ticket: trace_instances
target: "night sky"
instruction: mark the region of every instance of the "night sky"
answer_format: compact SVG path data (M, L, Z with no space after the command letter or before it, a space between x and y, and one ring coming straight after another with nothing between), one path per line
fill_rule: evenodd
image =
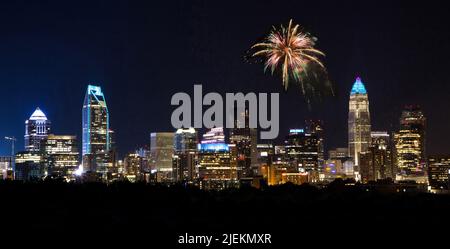
M218 1L12 1L0 4L0 83L1 87L0 108L0 136L17 136L19 150L23 149L24 122L38 105L52 122L53 134L76 134L81 141L81 109L87 83L102 85L109 106L112 128L116 131L118 150L122 154L149 143L149 133L153 131L170 131L171 97L174 93L184 91L193 94L193 84L202 83L205 92L281 92L280 137L284 137L288 129L302 126L305 118L322 118L325 123L327 148L347 145L347 122L348 94L356 76L360 76L368 89L373 130L391 130L396 129L403 104L418 104L422 106L428 121L427 137L428 153L450 153L450 122L448 111L450 104L449 66L450 50L448 16L450 8L443 3L428 1L416 5L409 1L399 2L363 1L358 2L332 1ZM335 97L330 97L308 109L298 87L291 87L287 93L282 90L280 78L264 74L262 65L245 63L244 56L249 47L269 32L271 26L289 22L290 17L319 39L316 47L326 53L325 63L331 80L337 90ZM9 143L0 140L0 155L10 154Z

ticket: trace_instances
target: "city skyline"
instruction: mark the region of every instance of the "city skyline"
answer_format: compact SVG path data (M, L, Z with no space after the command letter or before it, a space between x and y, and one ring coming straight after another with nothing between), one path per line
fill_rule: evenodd
M230 6L218 12L218 3L199 2L192 4L177 2L154 7L145 3L121 3L95 4L86 8L87 3L82 3L71 10L61 10L59 3L50 1L45 4L24 6L20 3L7 3L2 10L2 16L9 25L4 31L6 38L0 48L2 53L0 79L7 95L0 98L0 111L7 120L0 123L0 135L18 137L17 148L22 148L23 121L39 106L51 120L56 134L73 134L81 138L79 109L86 85L90 83L101 85L108 96L112 124L116 132L118 146L121 154L147 143L149 131L165 131L170 124L170 96L176 92L190 90L195 83L202 83L208 91L239 91L281 92L280 132L301 126L305 118L324 119L327 148L341 147L346 145L347 93L356 76L361 76L370 95L373 130L396 130L399 116L405 104L420 104L428 120L427 148L430 154L447 153L446 142L450 136L446 131L450 121L441 115L448 104L445 65L448 35L445 31L437 36L432 32L445 28L442 12L447 10L389 2L389 9L368 3L352 3L350 8L342 8L337 19L333 3L317 12L318 4L301 2L302 14L293 11L301 3L294 3L291 11L269 15L253 14L254 2L243 3L239 11ZM326 99L309 110L295 85L285 94L277 78L263 75L261 67L243 62L243 53L274 24L285 23L291 18L303 25L318 37L317 46L327 55L324 59L332 82L336 89L336 97ZM183 42L174 44L175 39L160 40L154 38L167 33L171 26L179 33L174 32ZM170 48L179 45L179 49L167 51L171 56L164 57L152 47ZM10 144L2 140L0 151L1 155L10 154ZM174 55L180 58L176 75L169 59ZM172 7L179 9L170 19L161 19L163 15L171 13ZM274 3L269 1L255 5L263 9ZM233 12L235 19L220 18L227 12ZM128 120L134 125L133 130L119 120ZM433 44L426 52L421 49L424 44ZM31 39L35 40L34 47L25 42ZM14 13L28 17L19 20ZM292 116L290 104L297 112ZM425 18L416 20L417 13ZM381 12L385 18L376 18ZM409 23L415 22L414 29ZM417 38L416 32L423 34ZM282 138L287 133L279 133ZM238 24L243 26L236 30Z
M105 134L105 145L106 146L103 151L108 151L111 147L110 134L113 132L109 122L109 111L106 105L106 98L101 86L96 86L89 84L84 98L83 111L83 119L88 116L84 113L90 113L85 110L88 105L86 101L93 99L100 106L106 110L105 121L106 128L104 129L110 131ZM47 126L44 136L53 133L53 129L50 133L50 126L51 122L47 119L47 115L42 111L40 107L37 107L31 115L29 119L25 120L26 125L26 133L28 131L28 122L37 120L42 123L43 121ZM302 121L313 120L308 117L300 118L300 125L290 126L288 130L280 130L278 137L273 140L258 140L258 142L273 141L274 144L281 144L285 136L289 134L291 129L307 129L307 123L301 123ZM349 92L349 99L351 104L356 94L363 95L367 100L367 91L360 77L358 76L353 83ZM25 151L29 150L26 145L27 143L27 133L24 134L26 135L12 136L16 138L15 143L15 152ZM123 156L140 148L150 145L150 140L142 144L137 144L132 148L121 148L119 144L115 150L120 152L119 155ZM89 142L83 142L88 139L87 133L83 132L81 136L77 135L77 132L67 132L79 138L81 143L79 150L83 152L81 155L88 154L85 147L89 146ZM326 143L322 145L326 150L349 146L350 148L350 134L345 141L334 147ZM146 131L147 135L156 132L168 132L175 133L177 129L170 126L160 130ZM4 143L8 145L8 151L2 155L6 156L11 154L11 148L10 143L12 142L5 139L10 136L5 136ZM393 128L391 130L384 128L378 130L385 130L390 134L397 131L401 126L398 126L399 128ZM342 132L350 133L350 117L348 123L348 129ZM232 133L230 129L230 137L226 141L232 143ZM82 129L83 131L88 130L81 121ZM327 127L323 120L317 119L322 123L323 127ZM405 105L404 108L412 106L421 107L418 105ZM397 121L401 118L404 112L403 110L397 119ZM361 151L363 151L368 148L352 153L356 155ZM370 113L369 115L369 127L371 126ZM201 127L200 131L204 130L206 133L207 129ZM248 126L248 116L245 120ZM433 154L444 154L442 153L430 153ZM370 136L370 127L368 133ZM26 137L22 140L20 137ZM353 112L350 109L349 113ZM24 144L21 146L21 141ZM54 125L52 124L52 130ZM324 134L328 134L325 131ZM88 97L89 96L93 96L95 97ZM357 157L355 160L358 161Z
M0 206L1 238L14 244L52 247L69 245L97 247L112 247L192 248L297 248L307 244L337 247L358 247L368 244L379 249L393 243L403 248L422 242L430 247L441 243L440 234L450 222L450 120L447 109L450 105L448 67L450 55L449 4L443 1L419 2L400 0L361 1L357 0L328 1L276 0L215 1L207 0L130 1L116 0L38 1L23 0L0 2L0 131L0 196L6 201Z

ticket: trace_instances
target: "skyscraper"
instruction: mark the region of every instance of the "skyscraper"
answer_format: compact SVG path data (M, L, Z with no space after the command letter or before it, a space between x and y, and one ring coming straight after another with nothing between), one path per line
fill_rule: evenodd
M156 170L157 174L157 182L169 182L173 180L172 170L174 146L173 144L174 140L174 132L154 132L150 134L150 166L151 170Z
M100 86L88 85L83 105L82 116L82 150L84 171L89 171L99 173L102 177L106 177L107 169L112 165L112 159L110 151L111 146L109 118L109 114L106 102L105 97Z
M388 178L394 179L395 176L394 173L391 146L391 141L390 136L388 132L380 131L375 132L371 132L371 138L372 140L368 150L369 151L361 152L360 161L360 171L362 182L375 181Z
M249 110L246 106L244 109L244 113L237 113L237 115L243 116L244 124L239 123L239 119L237 118L234 119L234 128L230 130L230 143L234 144L236 148L236 158L238 174L239 178L251 177L258 171L257 152L257 129L249 127ZM235 108L236 113L239 108Z
M125 176L129 181L133 182L139 180L140 180L140 176L142 171L142 165L143 159L139 154L135 153L130 153L125 156L125 157L123 161L124 165L124 172Z
M47 166L48 175L54 177L63 177L67 180L75 180L74 172L78 169L79 165L79 156L77 140L76 136L64 135L55 135L51 134L42 142L42 150Z
M324 136L324 128L323 121L321 120L306 120L306 132L310 134L314 134L315 135L317 139L318 151L318 156L319 172L321 172L323 164L324 164L325 160Z
M50 128L51 124L44 113L43 113L38 106L29 119L25 121L25 137L24 135L25 143L25 150L33 152L40 152L41 148L41 142L47 137L50 132Z
M203 138L200 144L198 144L199 156L198 165L199 163L199 171L200 187L204 189L222 189L236 185L237 179L237 175L236 168L231 157L230 146L224 142L225 139L222 127L212 128L212 129L203 135Z
M318 158L319 152L319 141L317 137L318 133L308 133L303 129L291 129L285 141L286 157L291 167L301 173L308 172L310 181L315 181L318 179L319 167L319 162Z
M174 180L180 182L185 181L189 182L194 180L197 176L196 168L196 164L198 152L197 148L198 140L197 131L193 128L186 129L178 129L175 134L174 139L174 147L173 168L173 172Z
M371 141L371 135L370 137L371 127L368 95L363 83L358 76L352 87L350 94L349 108L348 123L348 138L349 156L355 161L355 166L359 166L359 156L360 152L365 152L367 151Z
M415 105L410 105L405 107L401 114L400 123L400 130L395 135L395 143L397 163L399 174L404 176L413 175L420 175L424 173L425 157L425 137L426 119L420 107Z

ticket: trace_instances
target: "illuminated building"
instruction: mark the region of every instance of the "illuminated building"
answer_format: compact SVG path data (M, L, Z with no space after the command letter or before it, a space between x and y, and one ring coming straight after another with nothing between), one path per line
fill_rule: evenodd
M348 121L348 140L349 156L355 161L355 166L359 166L359 153L367 151L370 144L371 139L370 135L371 127L368 96L367 92L363 83L358 76L352 87L350 94L349 106Z
M338 159L344 161L348 159L348 148L347 148L341 147L343 148L336 148L328 151L328 158L331 159Z
M200 187L203 189L222 189L236 185L237 179L237 174L235 165L233 165L230 150L230 146L224 142L224 138L219 140L212 138L211 134L215 133L221 137L223 133L223 128L214 128L203 136L203 140L198 144L199 162L199 171ZM211 141L216 141L216 143L211 143Z
M286 155L285 153L284 146L275 146L275 154L272 155L270 159L270 166L269 164L267 168L262 167L262 172L263 176L266 175L267 183L269 185L275 185L282 184L283 182L283 176L282 178L283 173L298 173L298 171L294 168L290 167L289 163L286 159Z
M0 156L0 180L3 179L12 179L12 157L10 156Z
M317 139L318 155L318 167L320 173L322 169L321 165L322 166L323 165L325 161L324 142L324 132L323 121L319 120L306 120L306 133L314 134L315 135Z
M348 147L339 147L341 148L336 148L328 151L328 159L334 161L340 161L342 165L342 175L348 178L358 178L359 175L355 175L354 167L354 163L352 159L347 155L349 155L348 151Z
M329 159L325 161L325 162L323 170L323 179L320 179L327 182L331 182L337 178L344 178L348 175L345 174L344 166L342 161L338 159Z
M309 174L307 173L292 173L284 172L286 173L281 173L281 183L284 184L289 182L297 185L300 185L308 182Z
M432 156L428 156L428 178L430 187L435 190L449 190L450 184L450 155L436 155Z
M230 132L230 143L234 144L236 145L237 157L236 159L237 163L238 177L239 179L254 176L256 172L258 167L257 160L257 130L254 128L249 128L249 113L248 108L244 108L246 112L236 114L243 116L244 124L240 124L238 118L234 119L234 127ZM237 107L234 111L237 112Z
M114 159L111 153L111 139L110 137L111 133L109 121L109 113L104 94L99 86L88 85L83 105L82 114L82 147L83 165L84 171L89 171L92 173L97 173L102 179L106 179L108 171L108 168L112 167Z
M135 154L140 155L138 156L142 159L141 166L141 174L145 174L150 172L151 170L151 166L150 152L149 145L147 145L136 150Z
M268 176L268 170L271 165L271 159L275 152L274 147L272 144L258 144L257 147L257 160L258 166L257 175L261 175L263 178L267 180Z
M399 177L406 176L419 176L425 173L424 167L425 163L425 132L426 120L419 106L406 106L402 112L400 120L400 130L395 135L395 143L397 164Z
M310 180L314 181L318 178L319 168L318 153L319 155L319 140L316 133L307 133L302 129L291 129L285 141L285 147L286 159L290 164L291 168L295 169L301 173L307 172L310 176Z
M139 154L135 153L130 153L128 154L127 154L123 161L123 167L125 176L129 181L134 182L140 179L141 172L142 166L142 158Z
M198 155L197 150L198 138L196 130L193 128L189 128L187 129L178 129L175 134L173 143L174 145L173 168L173 172L174 180L178 182L191 182L196 179L198 174L196 168L197 157Z
M371 132L371 144L366 152L361 152L360 168L360 172L362 181L366 183L369 181L375 181L389 178L394 179L394 172L392 155L391 146L391 142L390 135L386 132Z
M174 139L174 132L154 132L150 134L150 159L151 157L150 166L151 170L155 170L157 173L157 182L169 182L173 180L172 174L174 146L173 147Z
M225 143L225 137L224 132L222 127L215 127L217 128L213 128L206 132L203 136L203 138L201 142L202 144L213 143Z
M74 173L78 169L79 165L79 156L77 140L76 136L62 135L56 135L50 134L43 142L42 147L44 156L47 166L48 175L52 177L64 177L69 180L75 179Z
M24 135L25 143L25 151L40 152L40 147L43 140L47 138L47 137L50 132L50 128L51 124L44 113L43 113L38 106L28 120L25 121L25 137Z
M30 151L20 152L16 153L15 158L15 167L14 171L15 179L24 181L35 180L39 180L43 178L46 174L45 169L44 159L42 153Z

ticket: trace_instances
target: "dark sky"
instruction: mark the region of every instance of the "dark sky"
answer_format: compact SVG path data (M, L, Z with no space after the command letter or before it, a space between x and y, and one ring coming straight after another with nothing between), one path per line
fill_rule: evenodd
M0 136L13 135L19 138L18 147L23 148L24 122L38 105L52 121L54 134L76 134L81 138L81 107L87 83L100 84L104 89L110 110L112 127L116 132L119 151L124 153L149 142L149 132L171 130L170 119L171 112L170 97L179 90L193 93L193 83L203 83L204 91L233 92L281 92L281 136L285 136L289 127L302 127L304 118L321 118L325 121L327 147L346 146L348 94L355 77L360 75L369 93L373 130L393 130L397 125L403 104L421 104L428 119L427 141L429 153L450 153L450 122L448 111L450 104L450 89L448 76L450 52L448 7L442 2L428 1L414 4L409 1L357 1L282 1L91 1L12 1L0 4ZM308 109L298 87L293 87L286 93L282 91L280 79L263 73L262 65L244 63L243 57L247 49L266 34L272 25L287 23L291 17L318 38L317 48L327 53L325 60L330 78L337 90L337 95ZM0 143L0 155L9 153L9 146L3 139Z

